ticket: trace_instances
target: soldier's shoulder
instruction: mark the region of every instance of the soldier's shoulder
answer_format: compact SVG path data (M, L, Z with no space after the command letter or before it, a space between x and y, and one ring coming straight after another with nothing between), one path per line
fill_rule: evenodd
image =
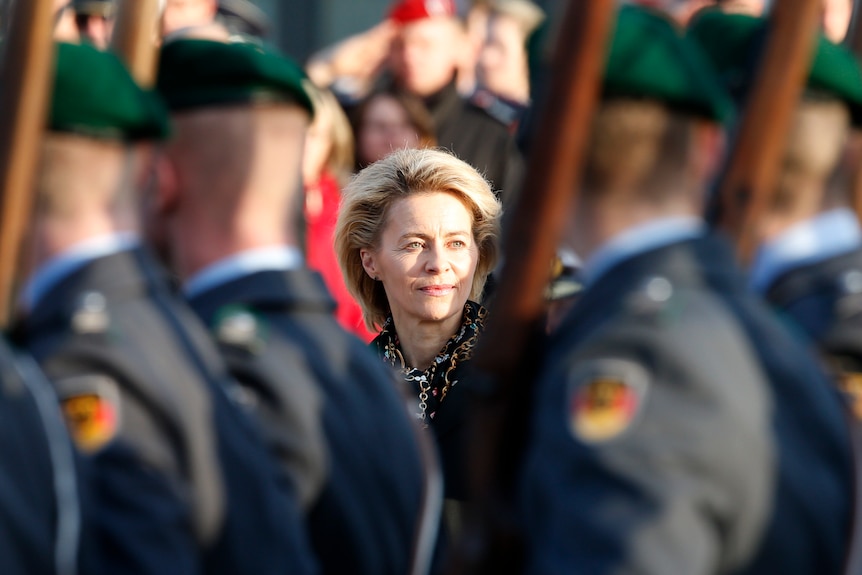
M508 129L514 129L519 121L526 111L527 107L509 100L501 97L483 88L477 88L470 96L467 100L469 106L494 120Z

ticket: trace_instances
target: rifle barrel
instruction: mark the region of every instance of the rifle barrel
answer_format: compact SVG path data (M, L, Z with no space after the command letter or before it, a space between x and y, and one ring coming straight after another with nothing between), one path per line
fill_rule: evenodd
M52 40L53 26L53 0L19 0L14 4L7 43L3 56L2 83L0 90L0 188L2 194L0 209L0 328L8 328L14 304L15 277L20 257L21 245L32 208L33 190L40 151L40 141L45 128L53 75L54 45Z
M517 537L499 518L505 516L511 503L504 494L510 491L515 469L512 458L504 456L508 436L519 432L507 423L513 408L531 382L521 377L525 369L529 339L545 312L544 292L550 277L551 265L568 213L575 203L582 165L590 134L592 117L598 104L609 36L616 7L615 0L571 0L568 4L557 35L549 88L533 141L522 191L515 201L503 242L505 261L487 325L473 360L475 369L494 383L496 394L475 406L470 442L471 484L478 501L478 524L468 525L468 532L450 565L451 572L490 573L512 571L520 558Z
M150 88L155 84L157 61L157 29L159 14L159 5L158 0L121 0L118 12L111 44L111 49L126 65L136 82L143 87Z
M720 226L736 240L738 257L744 264L749 262L758 244L756 225L769 205L774 193L785 143L790 127L792 115L801 95L810 67L819 26L820 0L779 0L775 5L770 16L768 37L757 68L758 72L744 108L741 123L719 191L722 208Z

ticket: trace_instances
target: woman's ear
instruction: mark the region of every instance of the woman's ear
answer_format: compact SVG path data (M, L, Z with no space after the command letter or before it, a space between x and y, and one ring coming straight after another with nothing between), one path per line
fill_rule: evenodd
M379 280L374 254L371 250L365 249L361 249L360 254L362 265L367 274L374 280Z

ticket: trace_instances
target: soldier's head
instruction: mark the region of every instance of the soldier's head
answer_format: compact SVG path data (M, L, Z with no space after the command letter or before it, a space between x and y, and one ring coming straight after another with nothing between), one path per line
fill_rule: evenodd
M457 17L453 0L402 0L394 5L389 16L399 27L399 32L393 44L389 63L397 83L404 89L421 97L427 97L439 91L455 78L456 71L464 54L466 35L462 24Z
M312 113L312 104L303 85L305 76L298 65L280 55L251 44L229 43L195 39L182 39L167 43L161 53L158 87L172 114L174 137L166 148L166 162L162 169L158 191L151 205L150 220L160 225L150 228L163 233L153 235L171 254L171 262L181 274L186 271L179 251L190 249L189 242L220 244L243 237L242 241L259 241L267 237L271 244L295 242L301 210L301 167L305 135Z
M821 36L817 42L805 91L793 115L777 183L765 216L761 220L759 234L765 240L775 237L791 226L815 215L822 210L850 204L849 187L839 167L852 169L844 154L852 125L862 123L862 73L853 55ZM751 83L751 60L765 30L765 20L741 15L724 15L717 13L704 13L694 21L690 33L704 47L731 91L741 100Z
M717 129L715 122L726 118L733 111L730 102L698 48L682 37L675 26L659 14L627 5L620 10L606 65L602 88L602 100L593 119L590 142L585 159L583 178L573 231L575 243L583 252L586 234L595 234L594 225L606 225L604 236L634 224L635 220L671 215L695 215L700 213L704 195L704 185L715 154L705 144L714 141ZM605 217L615 218L614 224L600 220Z
M75 21L80 38L102 50L106 49L110 43L117 9L116 0L73 0L72 4L75 14Z
M141 89L116 57L86 45L59 44L57 51L57 62L49 126L42 148L41 164L36 183L37 189L30 246L33 258L43 257L46 250L55 250L92 237L118 231L133 231L137 229L137 191L143 183L152 142L164 139L169 131L167 113L156 94Z

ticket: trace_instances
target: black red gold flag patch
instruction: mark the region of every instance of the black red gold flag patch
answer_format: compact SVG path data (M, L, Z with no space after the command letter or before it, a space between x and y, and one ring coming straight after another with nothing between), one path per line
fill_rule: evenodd
M645 398L649 377L643 367L631 361L613 358L609 359L592 360L576 368L572 373L569 383L569 400L568 409L570 430L575 437L586 443L596 443L611 440L626 431L637 418Z
M109 378L98 376L81 376L56 382L63 413L73 441L82 452L90 454L99 451L112 440L118 432L120 424L120 416L119 395L115 382Z

